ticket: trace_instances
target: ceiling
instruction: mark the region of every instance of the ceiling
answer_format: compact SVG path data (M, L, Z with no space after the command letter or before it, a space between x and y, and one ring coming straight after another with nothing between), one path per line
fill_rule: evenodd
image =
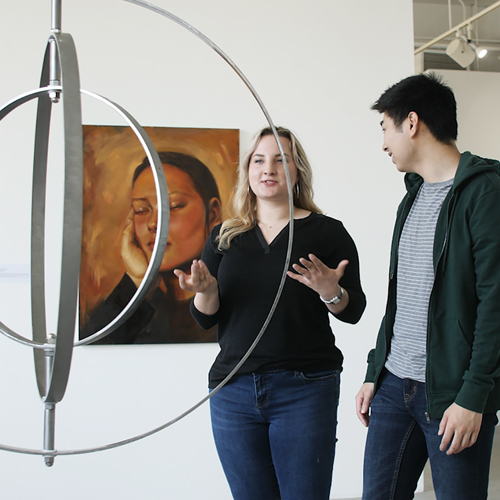
M478 45L485 46L489 49L487 55L482 59L477 59L467 68L463 68L459 65L445 53L446 48L455 36L454 34L440 41L425 51L423 57L423 66L420 70L435 69L450 69L476 71L487 71L500 72L500 6L472 24L471 40ZM498 0L451 0L451 25L449 17L449 0L413 0L414 30L415 49L435 38L484 9L498 2ZM468 30L464 29L462 34L466 35Z

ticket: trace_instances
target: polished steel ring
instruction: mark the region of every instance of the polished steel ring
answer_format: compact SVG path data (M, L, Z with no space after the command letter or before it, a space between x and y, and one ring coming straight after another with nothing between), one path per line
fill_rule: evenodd
M171 13L142 0L124 0L166 17L185 28L209 46L227 62L245 84L259 105L272 130L285 166L289 200L290 227L287 252L282 275L277 293L264 324L247 352L231 372L211 393L180 415L155 429L125 440L94 448L74 450L54 450L54 406L63 396L68 380L73 346L86 345L105 336L123 323L134 311L144 297L153 281L160 266L168 235L169 208L167 187L161 162L147 135L135 119L120 106L101 96L80 89L76 52L71 35L58 32L51 34L44 61L40 88L17 97L0 109L0 120L20 105L35 98L39 100L35 141L35 148L32 229L32 279L33 341L26 339L0 322L0 333L35 350L35 361L39 391L45 403L45 423L44 450L39 450L0 445L1 450L19 453L44 456L47 465L52 465L55 456L83 454L106 450L134 442L154 434L177 422L194 411L222 388L234 375L248 358L264 334L280 299L290 262L294 231L292 187L286 158L276 129L268 112L259 96L248 80L231 59L207 37L186 22ZM125 309L107 326L86 339L74 343L74 330L76 319L81 243L82 171L82 145L80 92L100 100L117 111L131 126L144 147L153 168L159 205L158 229L153 255L143 282ZM54 345L47 337L45 323L44 270L44 199L51 103L50 99L54 92L63 95L65 142L65 178L64 227L60 311L58 327ZM62 77L62 85L49 85L50 43L56 43Z

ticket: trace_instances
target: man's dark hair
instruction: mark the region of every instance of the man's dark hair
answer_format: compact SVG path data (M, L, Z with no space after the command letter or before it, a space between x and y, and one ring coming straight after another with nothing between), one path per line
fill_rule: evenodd
M408 77L388 88L371 107L371 109L386 114L393 120L396 127L400 127L404 121L413 110L429 129L433 136L439 141L445 144L450 144L457 139L458 127L456 113L456 102L453 92L449 86L444 83L440 77L433 73L427 74L421 74Z

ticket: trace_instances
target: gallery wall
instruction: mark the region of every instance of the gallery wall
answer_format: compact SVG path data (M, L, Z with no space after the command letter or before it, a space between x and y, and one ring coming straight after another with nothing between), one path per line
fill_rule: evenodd
M453 89L457 100L457 114L459 126L457 145L460 151L468 151L487 158L500 158L500 141L498 140L500 129L497 118L500 112L500 101L499 97L500 87L500 73L442 70L438 72ZM491 52L489 57L498 57L496 52Z
M332 499L359 496L365 431L354 414L354 397L363 380L367 351L372 347L384 308L389 244L396 206L403 192L402 179L381 149L380 118L368 108L386 87L413 72L412 0L359 0L355 3L321 0L255 0L251 2L224 0L155 0L157 5L181 17L217 43L246 75L263 100L274 122L291 128L298 134L314 166L316 202L328 214L343 221L359 248L363 285L369 301L365 315L357 326L332 323L338 344L345 354ZM242 151L253 134L267 122L245 86L219 56L183 28L155 14L120 0L64 0L62 29L73 36L78 51L82 88L104 95L123 106L144 126L239 128ZM62 450L87 448L123 440L162 425L206 396L207 372L218 350L215 344L192 345L92 346L76 348L67 392L56 413L56 447ZM230 495L212 441L207 404L177 424L139 442L95 454L58 457L50 470L38 456L0 452L1 498L80 499L93 498L199 500L230 500ZM30 184L35 106L30 103L0 122L0 208L3 236L0 246L0 320L23 335L30 336L29 267ZM0 60L2 68L0 104L38 86L42 58L50 28L50 0L9 1L0 0ZM43 407L37 394L31 349L0 337L0 444L40 450L42 445ZM56 327L60 251L62 170L61 119L56 109L51 145L47 217L47 307L50 332ZM84 124L123 125L111 111L86 97L82 100Z

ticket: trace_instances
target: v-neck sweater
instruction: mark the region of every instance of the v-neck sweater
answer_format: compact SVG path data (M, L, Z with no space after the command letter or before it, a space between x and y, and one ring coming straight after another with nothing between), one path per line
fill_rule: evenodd
M211 273L218 281L220 304L219 310L213 315L202 314L191 303L191 311L196 321L205 329L218 325L218 338L221 349L210 371L208 387L213 388L227 376L245 354L261 329L276 297L284 267L289 237L289 224L268 245L258 225L234 238L228 250L217 250L220 225L214 228L204 248L202 259ZM331 328L328 308L320 299L318 293L287 276L279 303L263 336L255 349L240 369L239 373L258 373L282 370L316 372L333 369L342 369L343 355L335 344L335 338ZM330 268L336 268L341 260L346 259L350 262L339 284L349 293L349 303L345 310L334 316L341 321L354 324L360 319L367 302L360 283L358 254L354 242L340 221L321 214L312 213L305 218L294 220L294 235L290 264L297 263L301 257L307 258L311 252Z

